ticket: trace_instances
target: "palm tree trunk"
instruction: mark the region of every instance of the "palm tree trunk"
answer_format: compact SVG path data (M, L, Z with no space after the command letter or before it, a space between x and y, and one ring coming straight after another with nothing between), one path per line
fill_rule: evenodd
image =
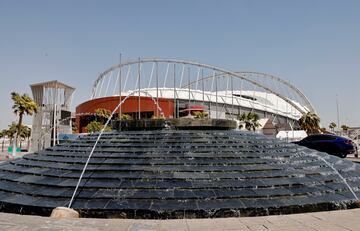
M23 117L23 113L20 113L19 116L19 121L17 129L16 140L17 143L19 143L19 138L21 130L21 128ZM21 139L20 141L20 146L21 144Z

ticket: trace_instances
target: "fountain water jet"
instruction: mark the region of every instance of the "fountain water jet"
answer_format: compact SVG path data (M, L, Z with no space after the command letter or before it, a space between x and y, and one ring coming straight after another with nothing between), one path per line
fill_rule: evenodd
M68 208L71 208L71 206L76 195L77 191L82 179L90 160L101 137L104 132L106 128L109 124L111 120L111 119L115 113L124 102L131 96L137 93L143 92L144 93L150 96L157 108L161 113L162 115L162 110L159 106L155 100L153 96L152 96L147 92L139 90L135 90L129 94L120 102L119 103L112 112L102 129L98 136L92 149L89 155L81 174L79 178L78 182L76 186L73 194L69 203Z
M304 155L307 155L312 156L317 158L324 162L324 163L334 171L334 173L338 175L338 176L343 182L347 187L354 197L355 201L358 202L359 200L358 196L356 194L352 188L348 183L346 179L342 176L336 168L322 157L321 156L316 154L317 153L308 153Z

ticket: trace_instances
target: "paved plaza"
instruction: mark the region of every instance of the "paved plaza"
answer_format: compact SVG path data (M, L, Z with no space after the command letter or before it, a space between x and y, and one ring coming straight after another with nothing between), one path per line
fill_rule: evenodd
M281 231L346 231L352 230L355 231L360 230L360 209L300 214L274 216L234 218L200 219L159 220L140 220L118 219L60 219L44 217L0 213L0 230L18 231L29 230L39 231L44 230L94 231L98 230L121 231L194 231L198 230L213 231L268 231L272 230Z

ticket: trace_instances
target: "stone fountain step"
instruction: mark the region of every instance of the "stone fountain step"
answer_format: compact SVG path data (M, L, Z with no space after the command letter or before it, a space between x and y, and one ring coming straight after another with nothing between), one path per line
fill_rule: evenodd
M284 178L297 176L302 177L314 175L319 175L319 171L324 175L332 175L334 174L333 170L328 167L315 166L311 170L303 169L293 169L286 172L280 171L264 171L242 172L238 171L228 172L208 172L202 171L182 172L163 172L147 171L149 172L141 171L122 171L124 172L116 171L87 171L84 175L84 179L90 178L95 179L99 178L103 179L107 178L110 179L172 179L176 176L179 177L179 174L184 177L189 175L193 178L198 179L232 179L232 178L245 180L250 179L275 178ZM26 174L43 176L68 178L69 179L73 178L78 179L81 173L80 169L76 171L71 170L47 168L35 168L26 166L14 165L2 166L2 171L11 172L21 174ZM350 172L344 174L345 176L352 177L357 177L356 173Z
M213 189L220 188L272 188L282 186L297 187L301 187L305 185L311 185L322 184L328 182L341 182L336 175L330 175L324 176L320 175L316 175L300 177L279 177L255 179L219 179L213 182L211 179L193 178L184 178L192 174L190 173L179 178L175 174L175 178L147 178L145 181L144 178L122 178L121 180L114 178L97 178L85 179L86 181L82 187L85 188L109 188L116 187L124 189L126 188L147 189L161 189L182 188L186 189L203 188ZM7 174L1 171L0 176L0 180L12 181L21 183L67 187L74 187L77 182L76 178L61 177L37 175L26 175L19 173L12 172L12 174ZM357 182L359 180L352 180Z
M236 198L240 199L244 198L256 200L260 198L279 197L283 198L313 194L318 195L324 193L346 192L342 183L334 182L335 183L330 183L326 186L319 185L315 188L311 186L293 187L285 186L273 188L242 188L214 189L210 191L207 189L195 189L191 190L181 189L139 189L103 188L84 188L78 193L77 198L80 199L92 198L101 199L112 199L116 196L125 199L153 199L162 200L163 198L180 199L194 199L209 198L216 199ZM1 182L3 191L26 194L35 197L45 197L68 198L72 196L73 190L70 188L58 185L46 185L22 183L2 180Z

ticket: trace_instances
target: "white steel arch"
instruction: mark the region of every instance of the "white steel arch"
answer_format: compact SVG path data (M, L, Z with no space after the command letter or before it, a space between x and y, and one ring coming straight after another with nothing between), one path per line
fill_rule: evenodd
M237 71L238 74L243 75L250 79L252 78L251 76L255 75L258 77L267 78L271 79L271 80L284 85L290 89L301 98L306 107L307 108L312 112L316 112L314 107L312 105L308 98L295 86L289 82L276 76L269 74L260 72L242 71ZM197 83L197 81L202 81L207 80L213 78L213 76L207 76L203 78L202 79L193 81L188 84L182 86L182 87L187 89L188 85L193 85ZM223 76L223 74L219 74L219 76ZM281 95L280 91L278 93ZM275 91L273 88L273 92ZM261 84L263 83L258 83Z
M171 86L174 90L174 101L175 99L177 89L191 87L183 84L183 79L187 79L184 76L188 69L193 68L197 69L196 80L190 81L190 76L189 78L188 85L196 82L196 91L202 81L202 89L204 92L204 81L212 79L211 90L209 86L207 91L214 92L214 84L216 87L215 92L217 100L219 88L217 90L218 80L219 76L228 77L232 78L230 83L232 90L236 90L232 84L233 79L239 79L253 86L254 90L256 88L274 95L285 102L301 114L310 111L315 111L309 100L306 97L300 90L288 82L275 76L258 72L237 72L231 71L215 66L186 60L154 58L147 58L143 59L132 60L112 66L100 74L94 83L92 91L92 98L98 98L97 93L100 92L99 98L100 97L103 83L109 78L116 75L112 74L116 69L120 70L127 67L127 71L123 71L126 75L125 81L122 81L120 75L120 82L128 83L129 73L132 66L138 66L132 69L138 69L137 76L140 80L140 75L143 75L142 65L148 64L152 64L150 79L155 79L154 76L158 69L154 70L155 66L158 67L159 64L166 64L165 78L163 83L157 82L157 88L161 85L166 85L167 82L173 78L168 76L169 72L169 67L173 66L174 71L173 82ZM275 90L271 87L251 77L254 75L264 78L266 78L286 86L295 94L302 99L302 105L288 97ZM181 77L176 76L175 70L176 64L181 66L176 70L181 70ZM206 69L208 73L212 73L211 76L199 76ZM226 81L226 93L228 93L229 80ZM146 86L150 87L151 81L146 84ZM135 87L138 83L138 79L137 77ZM178 83L178 79L180 79L180 84ZM111 82L108 79L108 84ZM120 91L121 93L121 88L119 86ZM241 87L243 84L241 81Z
M276 76L269 74L260 72L248 71L239 71L241 72L236 72L245 75L251 74L255 74L262 77L269 78L278 82L285 85L291 89L302 98L311 112L316 112L315 108L313 106L310 101L305 95L305 94L301 92L298 88L289 82Z

